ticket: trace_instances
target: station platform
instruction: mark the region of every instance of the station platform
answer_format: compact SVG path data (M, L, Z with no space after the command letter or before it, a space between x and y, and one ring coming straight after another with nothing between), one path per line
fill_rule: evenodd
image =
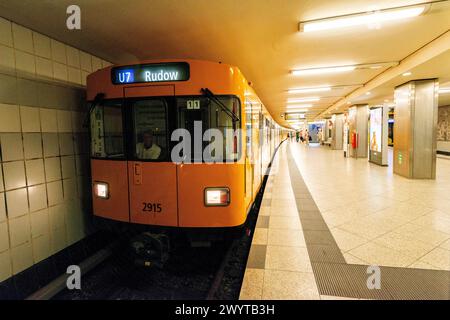
M438 157L436 180L411 180L393 174L391 162L388 168L369 163L366 159L343 158L343 150L332 150L328 147L315 145L306 146L289 140L281 145L277 153L268 179L253 238L239 299L450 299L450 194L447 189L450 184L450 160ZM369 289L368 280L374 268L379 267L380 287Z

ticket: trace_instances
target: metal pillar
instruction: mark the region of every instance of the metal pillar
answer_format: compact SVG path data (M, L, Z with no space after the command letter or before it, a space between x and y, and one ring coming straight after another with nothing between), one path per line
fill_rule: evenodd
M410 178L417 179L435 179L436 171L436 141L437 119L438 93L438 83L437 79L428 79L424 80L416 80L408 82L395 88L395 101L396 105L395 110L394 137L394 173Z
M342 150L343 146L343 114L337 114L333 116L332 141L332 142L331 146L333 150Z

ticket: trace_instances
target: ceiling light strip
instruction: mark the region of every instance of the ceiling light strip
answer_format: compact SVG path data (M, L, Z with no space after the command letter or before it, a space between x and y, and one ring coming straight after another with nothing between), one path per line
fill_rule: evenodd
M298 76L303 75L313 75L322 74L337 73L353 71L357 69L372 69L375 67L390 67L395 66L400 63L396 61L391 61L389 62L384 62L364 64L347 65L313 68L297 69L291 70L291 74Z
M327 85L316 87L308 87L292 88L285 91L289 94L291 94L310 93L315 92L324 92L332 90L337 90L341 89L354 88L362 87L364 85L362 84L347 84L349 85L345 85L325 86Z
M310 102L315 102L320 100L320 98L318 97L306 97L304 98L291 98L287 100L287 102L288 104L293 103Z
M442 1L435 1L419 3L406 6L395 7L387 8L365 12L360 12L337 16L299 22L299 32L310 32L358 26L364 25L373 26L383 22L416 17L424 13L431 4L437 2L443 2Z

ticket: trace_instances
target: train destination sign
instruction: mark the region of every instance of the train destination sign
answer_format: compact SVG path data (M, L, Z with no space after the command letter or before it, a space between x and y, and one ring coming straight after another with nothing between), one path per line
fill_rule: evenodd
M121 84L144 83L161 82L184 81L189 80L190 72L189 64L185 62L177 62L173 63L142 64L129 66L124 66L112 68L112 73L111 75L113 84Z

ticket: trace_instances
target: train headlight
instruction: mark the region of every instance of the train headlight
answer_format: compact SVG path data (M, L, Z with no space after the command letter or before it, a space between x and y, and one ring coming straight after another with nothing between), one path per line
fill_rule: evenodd
M204 191L204 201L206 206L228 206L230 203L230 192L229 188L223 187L218 187L214 188L206 188Z
M109 187L108 183L102 182L95 182L94 185L94 192L97 197L105 199L109 198Z

